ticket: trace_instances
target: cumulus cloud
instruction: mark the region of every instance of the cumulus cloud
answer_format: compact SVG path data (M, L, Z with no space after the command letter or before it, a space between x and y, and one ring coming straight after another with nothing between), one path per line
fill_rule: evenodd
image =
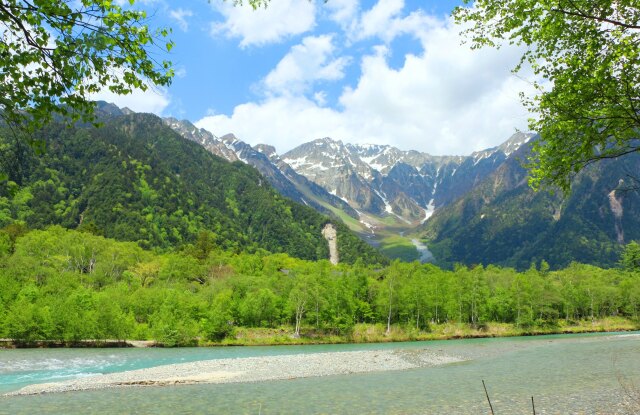
M363 13L357 26L356 34L359 38L363 38L375 35L384 35L392 25L391 22L401 13L404 6L404 0L380 0L371 8Z
M330 0L325 3L325 7L329 12L329 18L340 25L344 28L350 24L356 16L359 8L359 4L358 0Z
M293 35L298 35L306 32L313 28L315 24L316 5L311 1L289 0L277 0L269 3L268 7L255 10L248 6L234 6L232 2L216 2L214 6L220 14L224 17L224 21L216 21L211 24L211 32L212 36L224 35L228 37L241 39L240 44L242 48L252 45L261 45L279 42Z
M207 116L195 123L200 128L204 128L213 132L232 132L241 139L252 144L268 143L274 146L282 153L304 142L320 137L329 136L338 138L348 136L350 130L344 126L345 119L342 114L330 108L322 108L314 102L303 97L289 97L273 97L262 103L248 103L236 106L231 116L220 114Z
M217 134L232 132L250 143L268 142L276 144L280 152L284 152L307 140L327 136L353 143L391 144L403 149L415 149L438 155L447 154L465 154L499 144L508 138L517 129L526 129L528 114L520 103L518 92L533 93L531 85L510 73L523 51L508 45L499 50L489 49L473 50L461 45L460 28L449 19L439 19L417 11L403 15L401 0L380 0L377 6L363 14L356 21L361 33L382 42L359 60L360 76L356 83L342 90L337 108L326 107L326 93L312 89L313 80L338 78L344 66L330 64L339 60L331 46L335 41L313 37L294 48L262 82L264 93L259 101L238 105L231 114L215 114L203 118L196 124ZM403 64L389 65L389 55L393 52L389 40L403 32L419 40L422 50L418 53L406 55ZM386 26L391 34L375 31Z
M335 51L332 35L323 35L315 37L311 36L304 38L300 44L294 46L265 78L263 82L264 86L268 92L278 94L303 94L315 81L326 80L337 80L344 77L344 68L350 62L348 57L331 58Z
M174 20L175 20L178 25L182 31L188 31L189 24L186 18L192 17L193 13L191 10L179 8L178 9L169 11L169 16Z
M119 95L112 92L105 88L105 89L95 94L92 94L90 98L93 100L100 100L112 103L121 108L126 107L136 112L152 113L158 115L163 115L163 111L171 104L171 100L167 90L163 88L155 88L151 87L144 91L136 88L131 94L125 95Z
M460 46L459 27L447 22L420 34L424 52L419 56L410 54L405 57L404 65L397 70L389 67L384 49L379 49L377 53L363 58L361 66L362 74L356 88L345 90L340 99L345 115L368 121L357 134L356 140L364 140L368 137L389 135L406 149L413 145L437 154L462 154L494 145L506 139L517 128L526 128L527 113L520 104L518 93L523 90L531 93L531 86L510 74L510 70L518 60L521 51L508 46L499 51L487 49L473 51Z
M433 16L425 14L422 10L418 9L406 15L403 14L404 5L404 0L380 0L368 10L364 11L359 17L354 18L348 28L347 35L351 41L356 41L371 38L377 38L389 43L397 37L404 34L408 34L418 38L422 37L434 28L443 25L445 22Z

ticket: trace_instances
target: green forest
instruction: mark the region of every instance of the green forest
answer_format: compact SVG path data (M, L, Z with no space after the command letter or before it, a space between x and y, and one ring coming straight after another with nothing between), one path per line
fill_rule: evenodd
M132 242L122 242L85 232L53 226L43 230L30 230L14 223L0 231L0 337L28 343L40 340L53 340L70 343L88 339L153 339L167 346L207 344L252 344L248 333L265 330L273 336L257 342L358 341L429 338L429 333L439 332L446 337L464 336L466 329L489 335L565 331L566 327L577 324L593 330L596 321L613 318L629 329L636 328L640 309L640 247L635 242L627 245L619 269L606 269L575 263L563 270L550 271L544 262L524 272L494 266L458 267L451 272L428 264L394 262L387 266L366 265L361 261L333 266L327 260L309 261L295 258L283 253L235 253L217 246L204 232L194 242L176 250L161 252L147 250ZM384 332L383 338L374 338L366 332Z
M235 252L255 252L262 250L310 260L328 258L328 244L321 234L322 228L330 221L338 228L338 244L342 261L352 263L359 258L368 263L385 263L387 259L355 235L339 220L330 218L279 195L255 169L240 162L230 163L210 153L198 144L184 139L162 123L161 118L148 114L132 114L127 116L102 116L100 128L78 125L71 127L53 123L34 137L33 143L15 138L10 130L0 131L0 170L9 180L0 181L0 227L22 222L31 228L59 225L72 229L84 229L116 240L136 242L142 248L166 250L194 243L201 231L207 231L210 241L223 249Z

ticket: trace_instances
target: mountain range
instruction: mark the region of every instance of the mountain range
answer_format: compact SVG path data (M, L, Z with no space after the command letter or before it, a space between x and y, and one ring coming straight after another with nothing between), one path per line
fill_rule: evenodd
M403 151L389 145L353 145L329 138L318 139L301 145L280 156L272 146L264 144L252 146L230 134L219 137L184 120L180 121L173 118L166 118L165 123L186 138L199 143L211 152L230 161L240 160L258 169L280 193L301 203L310 205L320 210L326 209L326 203L342 210L355 219L359 219L367 214L379 217L391 216L404 224L417 224L428 218L436 208L444 206L466 193L489 174L512 153L531 138L532 134L518 133L498 147L474 153L470 156L434 156L416 151Z
M252 146L230 134L219 137L186 121L141 114L100 102L96 111L102 128L79 124L70 129L54 123L33 138L46 144L47 150L39 157L34 147L0 134L0 170L9 180L0 183L0 227L16 221L37 228L53 224L84 229L117 239L133 241L146 248L166 249L192 245L204 235L224 250L284 252L305 259L328 258L328 247L320 229L330 221L337 226L340 259L349 263L361 258L370 264L387 261L373 247L390 257L406 260L433 261L440 266L495 264L523 269L545 261L553 268L565 267L572 261L615 267L623 244L640 239L640 198L637 185L640 174L640 154L592 164L574 178L571 193L563 194L556 189L535 192L527 185L527 171L522 166L538 136L518 132L498 146L464 156L436 156L386 145L356 145L329 138L316 139L280 155L268 143Z
M535 192L527 186L527 171L522 167L537 136L519 131L498 146L464 156L435 156L412 150L406 151L387 145L356 145L329 138L321 138L303 144L281 155L268 144L252 146L230 134L219 137L188 122L169 118L163 121L184 137L202 145L211 152L230 161L240 161L255 167L281 194L324 213L338 217L355 232L388 255L405 259L435 260L439 265L450 266L458 262L466 264L497 264L525 268L544 259L554 267L565 266L573 260L607 266L615 266L622 244L640 238L640 200L636 191L629 189L630 177L640 177L640 160L634 155L593 165L575 178L571 193L563 195L555 188Z

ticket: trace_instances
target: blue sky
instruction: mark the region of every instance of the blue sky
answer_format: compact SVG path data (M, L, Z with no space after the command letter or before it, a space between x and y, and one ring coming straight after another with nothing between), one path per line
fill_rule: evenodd
M517 129L526 129L527 112L520 104L518 92L532 92L526 73L515 76L510 72L521 55L516 47L475 51L461 44L460 29L449 18L450 11L462 1L360 0L272 0L268 8L254 11L247 5L234 7L231 1L212 0L173 2L161 0L142 0L134 6L147 10L152 27L172 27L175 46L167 58L175 64L176 76L170 87L120 97L104 92L95 97L137 110L189 120L217 135L232 133L250 144L270 143L282 153L306 141L327 136L347 142L386 144L438 154L465 154L502 143Z

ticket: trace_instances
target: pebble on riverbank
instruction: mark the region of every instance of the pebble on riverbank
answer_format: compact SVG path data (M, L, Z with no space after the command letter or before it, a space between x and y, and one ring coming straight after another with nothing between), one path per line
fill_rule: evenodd
M30 385L4 396L25 395L110 388L115 387L165 386L182 384L254 382L381 371L402 370L440 365L461 361L461 358L432 351L428 349L394 350L372 351L335 352L211 360L161 366L131 371L86 377L60 382Z

